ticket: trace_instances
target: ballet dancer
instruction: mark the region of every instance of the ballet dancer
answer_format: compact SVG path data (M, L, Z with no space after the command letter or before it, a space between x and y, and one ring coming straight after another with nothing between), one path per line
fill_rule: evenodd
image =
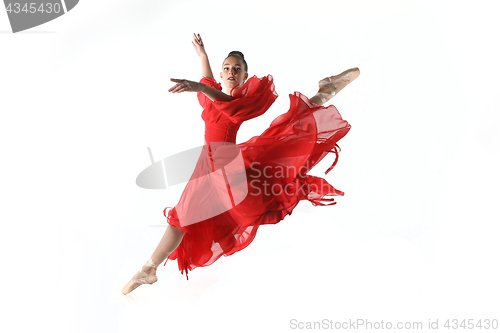
M259 225L277 223L290 214L299 201L308 200L315 205L333 205L333 199L325 199L325 195L344 195L321 178L299 173L285 179L274 176L269 181L282 187L289 186L307 191L288 194L267 194L247 195L243 201L236 205L232 197L230 209L217 215L201 220L194 215L203 211L203 200L197 199L201 194L190 179L177 206L164 213L169 225L151 257L123 288L122 292L126 295L142 284L154 284L157 280L156 271L159 264L167 259L177 259L181 273L199 267L210 265L223 255L228 256L248 246L254 238ZM318 92L310 98L297 92L290 96L291 106L287 113L276 118L264 133L238 145L248 165L275 166L285 160L292 166L309 170L331 151L336 154L335 162L326 173L336 164L338 155L336 142L349 131L350 126L340 115L334 106L322 107L333 97L359 76L359 68L351 68L337 75L320 80ZM242 122L263 114L277 98L271 75L261 78L249 77L248 66L243 54L238 51L230 52L223 62L219 78L225 86L225 93L215 80L201 35L194 34L192 43L201 61L202 79L198 82L182 79L170 79L176 84L167 91L172 93L195 92L203 109L202 117L205 122L205 142L226 142L235 144L237 130ZM199 163L194 171L214 172L212 151L209 151L210 163ZM250 167L247 171L249 177L256 177Z

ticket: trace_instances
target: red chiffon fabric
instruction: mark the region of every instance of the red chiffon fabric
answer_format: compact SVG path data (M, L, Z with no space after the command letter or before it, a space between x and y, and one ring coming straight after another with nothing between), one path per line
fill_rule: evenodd
M291 213L301 200L308 200L314 205L332 205L336 203L333 198L325 197L344 195L324 179L306 173L330 152L335 153L335 160L325 175L334 167L338 159L338 148L337 141L347 134L351 127L340 115L334 106L324 107L311 103L307 97L298 92L290 95L290 109L273 120L269 127L262 134L236 145L236 135L241 123L265 113L277 98L271 75L261 78L251 77L235 93L233 101L227 102L217 101L213 102L202 93L198 93L198 99L203 109L202 118L205 122L205 144L195 169L177 205L166 213L168 207L163 211L170 225L183 230L185 234L179 246L167 259L177 259L181 273L200 267L210 265L223 255L228 256L245 248L252 242L260 225L278 223ZM202 78L201 82L222 91L222 86L213 79Z

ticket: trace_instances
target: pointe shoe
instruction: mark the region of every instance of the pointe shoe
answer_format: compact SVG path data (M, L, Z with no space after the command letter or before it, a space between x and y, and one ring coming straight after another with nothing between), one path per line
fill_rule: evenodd
M320 89L317 95L319 96L323 103L325 103L358 77L360 74L360 70L356 67L347 70L335 76L329 77L322 80L318 83Z
M153 263L151 257L144 266L152 267L156 270L152 274L148 274L143 271L142 267L130 281L126 284L122 290L122 294L126 295L135 289L139 286L143 284L152 284L157 281L156 268L159 266Z

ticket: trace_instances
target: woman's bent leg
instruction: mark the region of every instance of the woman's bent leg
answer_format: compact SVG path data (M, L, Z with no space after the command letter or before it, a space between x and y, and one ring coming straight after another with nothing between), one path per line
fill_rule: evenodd
M359 76L360 72L358 68L352 68L345 71L338 75L326 78L318 82L319 88L319 92L310 99L311 102L321 106L325 104L329 100Z
M322 100L318 94L315 95L311 98L309 99L311 103L318 104L316 105L322 106L324 104Z

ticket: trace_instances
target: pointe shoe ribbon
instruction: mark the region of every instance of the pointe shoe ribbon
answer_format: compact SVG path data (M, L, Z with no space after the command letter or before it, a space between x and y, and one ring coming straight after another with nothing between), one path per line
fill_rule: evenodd
M122 290L122 293L125 295L136 289L138 287L143 284L152 284L156 282L157 280L157 276L155 275L149 275L143 271L142 266L141 269L137 272L139 272L139 277L135 279L133 278L126 284ZM150 258L145 265L145 266L152 267L156 269L158 266L153 262L151 258Z

